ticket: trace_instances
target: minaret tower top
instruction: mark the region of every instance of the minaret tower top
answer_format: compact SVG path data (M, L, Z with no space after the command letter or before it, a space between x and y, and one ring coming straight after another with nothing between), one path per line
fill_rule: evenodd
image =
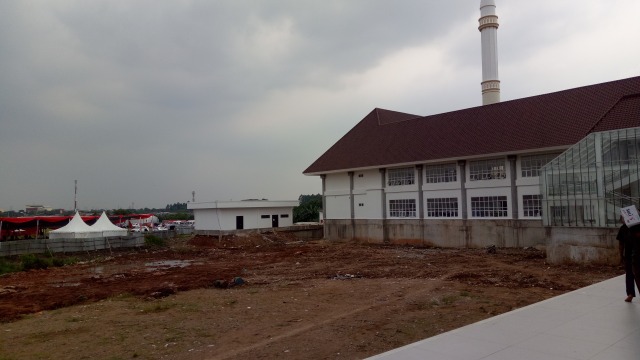
M482 70L482 91L483 105L486 105L500 102L500 83L498 75L498 54L497 43L498 17L496 14L496 9L495 0L481 0L480 5L481 16L479 19L479 30L481 34Z

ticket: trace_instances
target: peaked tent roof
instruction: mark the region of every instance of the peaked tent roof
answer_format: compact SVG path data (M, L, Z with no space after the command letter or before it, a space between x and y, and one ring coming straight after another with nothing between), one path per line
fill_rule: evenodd
M640 126L640 77L625 79L567 90L424 117L376 108L370 113L305 170L303 174L312 175L360 168L389 166L396 164L462 158L479 155L513 153L529 150L571 146L592 132Z
M74 233L93 232L97 232L84 222L77 211L73 217L68 224L58 229L50 231L50 233Z
M107 216L104 210L99 219L90 227L95 231L101 232L103 236L109 237L112 236L124 236L127 234L127 230L119 227L113 224Z
M126 234L126 229L123 229L113 224L104 211L98 219L91 227L93 231L124 231Z

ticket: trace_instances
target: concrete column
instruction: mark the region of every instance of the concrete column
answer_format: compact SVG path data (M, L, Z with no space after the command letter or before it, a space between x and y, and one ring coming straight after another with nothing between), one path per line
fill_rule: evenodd
M424 207L423 184L423 165L417 165L416 170L418 174L417 178L418 188L418 217L420 225L422 240L424 242L426 237L425 234L425 212Z
M349 188L350 208L350 218L353 219L355 218L354 197L354 192L353 194L354 186L354 172L348 172L349 180Z
M517 155L510 155L506 158L508 158L510 170L509 176L510 176L511 199L512 219L518 219L519 217L518 198L516 182L517 172Z
M461 195L460 203L461 217L463 219L468 219L467 210L467 203L466 180L466 161L461 159L458 163L460 183Z
M386 219L387 217L386 204L386 169L382 167L379 171L381 176L380 181L381 179L381 197L382 219Z
M389 243L388 228L386 223L387 219L387 215L386 194L386 169L384 168L379 169L381 185L382 219L382 231L383 243Z
M324 174L320 175L322 182L322 202L323 212L323 216L325 220L327 219L327 215L326 198L325 192L326 194L326 176L327 175Z
M423 187L423 166L421 165L416 165L416 170L418 174L417 178L418 188L419 199L418 200L418 216L420 220L424 219L424 208Z
M323 226L323 239L327 239L328 234L327 227L327 221L328 217L327 216L326 195L326 176L327 175L324 174L320 175L322 182L322 208L324 221Z
M351 229L351 237L352 239L356 237L355 210L354 191L354 172L350 171L352 172L348 172L349 180L349 197L350 209Z

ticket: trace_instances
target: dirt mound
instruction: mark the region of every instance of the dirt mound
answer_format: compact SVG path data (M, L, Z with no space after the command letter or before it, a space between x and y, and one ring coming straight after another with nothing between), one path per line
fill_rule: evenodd
M249 250L253 248L276 246L280 246L293 243L300 243L302 242L290 233L281 233L267 232L265 233L252 233L217 236L204 236L198 235L191 238L188 242L189 245L200 247L204 247L226 249L242 249Z
M557 266L546 264L543 253L534 249L495 249L495 253L487 253L486 249L446 249L384 246L349 242L301 241L287 233L253 234L238 236L177 238L168 241L168 247L76 254L82 261L72 266L10 274L0 277L0 321L5 323L0 358L47 358L48 348L64 347L68 358L160 358L195 359L213 357L232 359L289 357L303 359L362 358L609 278L622 273L618 267L569 265ZM40 314L51 309L60 309L46 315L51 321L33 318L16 321L29 314Z

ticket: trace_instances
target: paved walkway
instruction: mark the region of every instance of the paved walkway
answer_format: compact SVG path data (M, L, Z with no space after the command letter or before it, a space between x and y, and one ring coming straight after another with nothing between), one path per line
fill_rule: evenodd
M620 276L578 290L509 312L375 356L369 359L384 360L396 359L473 360L595 360L640 359L640 299L635 298L633 303L625 303L624 276Z

